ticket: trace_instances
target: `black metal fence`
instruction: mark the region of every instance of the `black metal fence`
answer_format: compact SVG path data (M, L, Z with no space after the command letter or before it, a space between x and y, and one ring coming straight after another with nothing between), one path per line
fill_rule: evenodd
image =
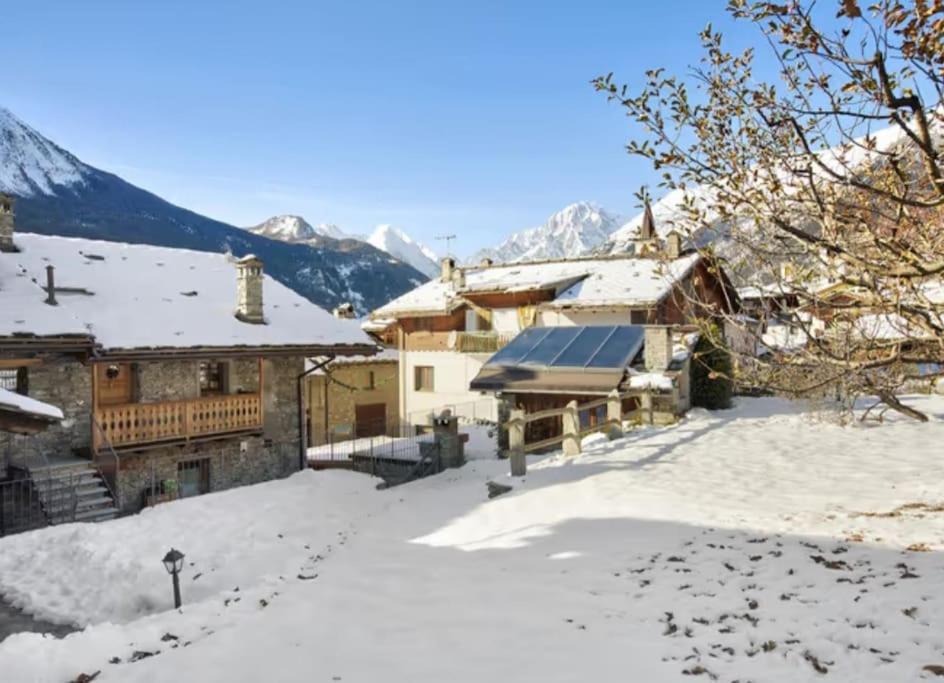
M77 483L72 475L43 478L32 478L25 473L18 470L11 470L11 474L0 481L0 536L41 528L56 523L66 523L75 521L78 506Z
M343 468L367 473L381 478L390 486L441 471L439 447L431 427L414 426L394 421L382 420L354 425L337 425L326 434L315 434L307 450L309 465L316 469Z

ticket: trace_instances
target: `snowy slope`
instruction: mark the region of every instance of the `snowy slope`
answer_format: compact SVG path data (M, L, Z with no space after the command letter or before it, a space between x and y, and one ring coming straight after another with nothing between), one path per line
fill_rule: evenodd
M588 254L605 242L610 235L622 225L623 219L602 209L595 204L585 201L569 205L549 218L543 225L515 233L495 248L480 250L469 262L475 264L485 258L491 258L495 263L542 259L570 258Z
M319 236L340 240L347 236L334 224L321 223L313 226L300 216L294 215L281 215L270 218L257 226L246 228L250 232L259 235L288 242L316 242Z
M729 412L695 411L674 428L641 428L612 443L599 435L587 437L583 456L530 456L528 476L512 480L506 461L479 461L412 484L379 491L365 474L306 471L285 480L180 501L109 523L64 525L0 539L0 591L12 601L48 618L92 625L61 640L24 632L0 643L0 669L10 681L59 682L102 671L97 681L145 682L323 681L409 683L420 681L548 683L649 681L866 682L938 680L922 668L944 663L944 574L940 569L944 539L944 462L934 447L944 414L944 397L909 398L934 417L926 425L894 417L883 425L843 427L778 399L745 399ZM160 556L172 544L188 556L181 581L184 607L175 611ZM511 484L514 491L489 501L484 483L490 479Z
M439 272L440 268L437 256L431 249L416 241L401 230L388 224L377 226L366 241L376 248L386 252L401 261L410 265L429 277L435 277Z
M86 177L92 170L73 156L42 136L18 119L5 108L0 107L0 191L21 196L30 196L38 194L54 195L63 188L83 184Z

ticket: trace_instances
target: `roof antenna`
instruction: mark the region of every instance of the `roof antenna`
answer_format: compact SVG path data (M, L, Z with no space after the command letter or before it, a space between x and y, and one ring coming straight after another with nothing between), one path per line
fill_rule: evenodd
M435 239L439 241L445 241L446 245L446 255L451 255L450 244L452 240L456 239L456 234L449 234L447 235L436 236Z

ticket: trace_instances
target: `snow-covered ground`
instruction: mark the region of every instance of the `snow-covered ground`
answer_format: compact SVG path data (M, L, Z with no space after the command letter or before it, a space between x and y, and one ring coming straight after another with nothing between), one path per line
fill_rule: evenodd
M944 397L913 400L934 417L926 425L894 418L882 426L840 426L775 399L744 400L732 411L693 414L674 428L637 430L618 442L591 436L583 456L533 458L524 479L507 476L507 462L482 460L405 486L375 491L373 479L349 472L308 472L280 481L166 505L132 518L93 526L71 525L0 540L0 590L42 615L91 625L61 640L23 633L0 643L0 672L11 681L63 681L100 670L98 681L620 681L748 680L755 681L897 681L934 679L933 666L944 666L944 446L941 442ZM171 544L187 553L181 611L170 609L170 582L159 559ZM488 479L510 483L514 491L489 501L485 496Z

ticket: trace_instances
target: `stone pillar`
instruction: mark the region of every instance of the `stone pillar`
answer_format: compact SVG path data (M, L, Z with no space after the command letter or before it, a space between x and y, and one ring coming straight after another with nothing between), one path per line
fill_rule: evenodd
M508 423L508 432L509 450L511 465L511 476L525 476L527 467L526 462L526 455L524 451L525 439L525 410L515 409L511 411L510 421Z
M0 192L0 252L12 252L16 251L13 240L15 231L14 197Z
M671 362L673 354L673 347L671 330L670 326L660 325L645 326L644 353L645 366L648 371L655 372L666 370Z
M450 411L446 409L440 416L432 418L434 437L439 448L440 457L443 468L455 468L460 467L465 463L464 454L464 445L460 437L458 429L458 418L452 415Z
M243 322L254 324L265 324L263 305L263 262L255 256L249 255L236 262L237 272L237 298L236 317Z
M607 435L610 440L614 440L623 436L622 425L622 401L617 390L613 389L607 397L607 416L608 424Z
M652 395L648 390L640 396L640 410L644 422L651 425L654 424L653 405Z
M568 456L579 455L581 452L581 444L578 405L576 399L567 404L565 411L562 417L563 435L564 435L563 446L564 455Z

